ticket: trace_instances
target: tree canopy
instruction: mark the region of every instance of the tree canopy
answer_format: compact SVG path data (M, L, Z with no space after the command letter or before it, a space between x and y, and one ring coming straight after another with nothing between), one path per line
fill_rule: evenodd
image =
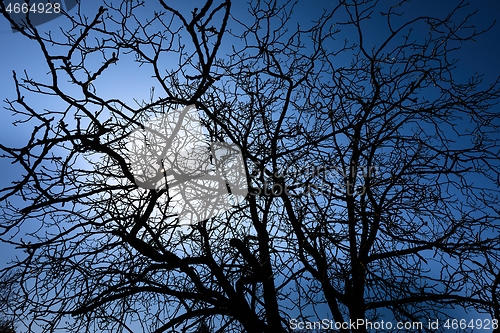
M47 33L27 19L20 25L0 3L3 15L20 37L31 39L40 52L47 75L33 78L29 73L13 73L14 94L5 93L5 111L22 131L17 145L0 144L1 155L18 167L19 172L1 191L1 240L25 251L0 272L18 286L11 307L15 319L31 330L79 332L193 332L209 328L214 332L277 333L309 328L335 332L368 332L367 322L392 322L384 331L397 331L395 322L424 323L420 331L444 332L446 327L430 328L427 320L452 318L461 308L491 315L490 327L497 329L499 316L499 153L498 80L485 82L482 76L464 77L455 56L489 28L476 26L474 12L465 2L457 2L448 12L439 14L407 1L331 1L311 10L305 2L209 0L185 3L125 0L104 3L98 8L83 3L61 17L61 29ZM182 121L194 114L201 127L190 127ZM147 85L149 96L133 96ZM131 149L135 139L149 141ZM146 150L138 165L138 147ZM150 144L162 148L159 152L150 151ZM124 82L134 87L123 92Z

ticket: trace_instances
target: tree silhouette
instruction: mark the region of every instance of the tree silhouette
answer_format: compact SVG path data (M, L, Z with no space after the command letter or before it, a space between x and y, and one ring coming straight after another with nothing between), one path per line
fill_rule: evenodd
M35 41L42 53L49 76L37 78L13 73L16 95L5 101L18 126L31 130L25 142L15 147L0 145L3 156L21 169L19 177L0 191L3 214L0 234L3 240L24 250L26 254L1 272L15 272L20 287L13 306L16 316L31 329L36 323L51 333L56 327L71 332L186 332L208 324L217 332L289 332L310 322L314 330L324 318L330 332L367 332L367 321L424 323L420 331L446 331L443 325L436 330L427 326L427 320L455 318L457 309L472 309L492 315L491 329L500 317L498 211L499 167L498 116L493 108L499 97L498 82L483 82L481 75L463 79L454 55L486 30L474 27L474 12L462 1L445 16L414 16L410 2L340 1L320 12L313 21L300 15L300 2L257 1L244 5L227 0L200 2L197 8L184 5L175 8L161 0L157 4L126 0L117 5L109 2L97 9L82 7L64 20L70 27L46 34L28 22L19 34ZM245 172L228 173L227 180L244 176L244 185L209 178L227 159L206 147L205 158L190 160L191 154L158 155L139 172L129 149L134 131L145 129L147 123L192 106L198 109L206 141L232 144L241 154ZM236 188L248 187L249 194L232 209L208 216L201 213L192 225L181 224L172 186L204 175L217 183L196 183L196 188L216 186L228 201ZM136 96L134 104L126 101L113 77L119 73L135 83L133 62L154 78L149 99ZM152 130L168 148L175 144L160 125ZM57 107L45 108L32 97L58 102ZM164 165L185 162L182 173ZM205 197L189 186L186 197ZM221 169L232 171L238 157ZM189 212L198 212L198 203L192 203ZM2 4L3 15L16 28Z
M196 333L209 333L211 332L209 327L206 323L202 322L198 327L195 332Z
M4 315L5 313L9 313L8 309L13 300L11 295L12 293L11 287L13 286L12 279L11 281L12 275L3 275L3 277L0 281L0 333L15 333L14 324L13 320L8 319L9 317Z
M0 333L15 333L15 331L12 325L12 324L7 321L0 321Z

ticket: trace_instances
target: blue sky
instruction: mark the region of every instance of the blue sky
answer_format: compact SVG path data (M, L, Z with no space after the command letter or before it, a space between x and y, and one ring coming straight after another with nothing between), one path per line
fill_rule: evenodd
M24 37L18 33L13 33L7 21L2 18L0 24L0 89L1 100L15 97L14 83L12 79L12 70L17 71L19 78L25 69L31 77L44 78L47 72L47 67L43 60L41 52L35 42ZM485 79L491 79L499 75L500 69L498 62L500 58L500 21L487 34L478 37L475 43L457 52L456 56L459 60L459 75L465 78L476 73L485 73ZM137 64L133 63L133 58L129 57L128 67L124 71L124 65L111 67L102 81L104 93L110 97L119 98L133 104L135 100L148 99L153 82L148 68L139 68ZM13 126L11 113L2 109L0 113L0 142L5 145L22 145L29 137L31 128L29 124ZM473 21L480 25L488 26L496 19L500 19L500 2L489 0L473 0L471 8L477 8L478 12ZM429 12L433 14L445 13L451 6L451 1L424 0L413 2L410 7L415 11L408 14L416 16ZM296 11L300 12L304 21L315 18L321 11L323 7L329 8L334 6L334 1L311 0L313 1L299 1L296 7ZM16 179L18 170L10 164L0 161L0 184L5 185ZM40 31L57 30L68 26L63 18L58 18L38 26ZM45 108L57 108L60 104L51 99L27 95L26 98L37 105L41 105ZM8 259L16 255L16 251L1 243L0 248L0 265ZM94 12L100 5L99 1L93 1L86 4L88 12ZM375 41L380 32L375 24L371 30ZM146 7L148 11L157 5L150 1ZM238 11L244 10L235 3L233 10ZM171 59L173 67L176 60Z
M47 67L43 60L42 55L35 41L29 40L18 33L13 33L8 22L3 18L0 22L0 39L2 47L0 51L0 93L2 100L7 97L12 98L15 93L12 77L12 70L16 70L20 77L25 69L30 76L41 78L47 73ZM477 73L484 73L486 78L492 79L499 71L498 59L500 59L500 21L485 35L479 36L473 47L469 46L457 52L456 56L459 60L460 73L464 78ZM102 84L109 86L109 91L104 90L109 96L117 97L133 104L133 99L140 100L144 98L148 99L150 88L155 83L151 79L148 69L139 67L131 61L133 57L129 57L130 63L126 70L121 66L112 67L107 70ZM500 19L500 1L477 0L472 2L471 8L477 8L478 12L473 22L485 26L491 24L496 19ZM299 1L296 7L296 11L301 13L304 21L315 19L324 7L333 7L334 1L312 0L314 1ZM415 2L411 5L416 11L410 14L415 16L423 14L431 8L432 14L438 14L445 13L451 6L452 1L437 1L424 0ZM20 139L20 129L10 126L9 114L2 110L2 129L1 136L2 142ZM41 32L53 31L65 26L65 18L57 18L38 27ZM99 6L99 0L87 3L85 8L92 14ZM376 40L379 33L376 25L370 30ZM233 11L243 11L236 2L233 6ZM146 9L150 10L157 6L148 4ZM173 66L176 60L172 59ZM223 51L229 51L228 47Z

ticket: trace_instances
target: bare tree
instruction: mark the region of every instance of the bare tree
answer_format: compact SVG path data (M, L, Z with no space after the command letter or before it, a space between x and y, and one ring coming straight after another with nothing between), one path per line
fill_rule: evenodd
M13 300L12 298L13 292L11 288L16 285L12 279L14 275L3 275L3 277L0 281L0 333L15 333L15 326L13 320L9 318L9 309Z
M372 323L389 322L384 331L397 331L396 322L423 323L414 331L445 331L447 327L429 327L428 319L452 319L455 309L472 309L492 315L489 327L497 329L500 310L498 298L500 278L498 224L499 152L499 118L493 108L499 97L498 82L483 82L481 76L462 80L454 54L484 31L472 25L473 11L462 1L444 17L414 16L407 1L391 1L390 5L369 1L339 1L310 22L297 13L298 3L272 1L253 1L243 11L229 0L199 2L198 8L174 7L162 0L156 4L125 0L118 5L106 2L89 17L82 5L74 15L64 15L71 28L46 34L28 22L20 28L0 4L4 16L25 37L37 42L48 70L48 78L13 75L17 96L6 99L7 109L15 116L17 124L31 129L31 134L19 148L0 145L3 156L22 168L22 175L0 191L3 213L1 238L27 252L2 272L16 271L19 288L15 314L31 329L40 324L46 333L62 327L69 332L134 332L138 326L145 332L187 332L209 323L215 332L288 332L307 328L335 332L366 332ZM117 68L129 69L133 60L156 79L149 99L137 99L133 106L108 89L106 74ZM206 132L183 125L182 116L195 107ZM161 152L149 151L138 160L136 141L155 141ZM59 101L61 108L47 110L27 97L40 96ZM198 198L205 203L223 197L222 209L201 214ZM176 197L182 193L192 224L182 225ZM173 149L176 130L185 132L187 151ZM237 147L229 159L223 156L217 142ZM37 224L37 231L18 236L29 224ZM247 190L246 200L233 200ZM193 182L177 193L174 187ZM243 172L235 167L242 156Z
M210 333L210 329L208 325L206 323L202 322L198 327L195 332L196 333Z
M12 325L12 324L7 321L4 321L0 322L0 333L15 333L15 331Z

